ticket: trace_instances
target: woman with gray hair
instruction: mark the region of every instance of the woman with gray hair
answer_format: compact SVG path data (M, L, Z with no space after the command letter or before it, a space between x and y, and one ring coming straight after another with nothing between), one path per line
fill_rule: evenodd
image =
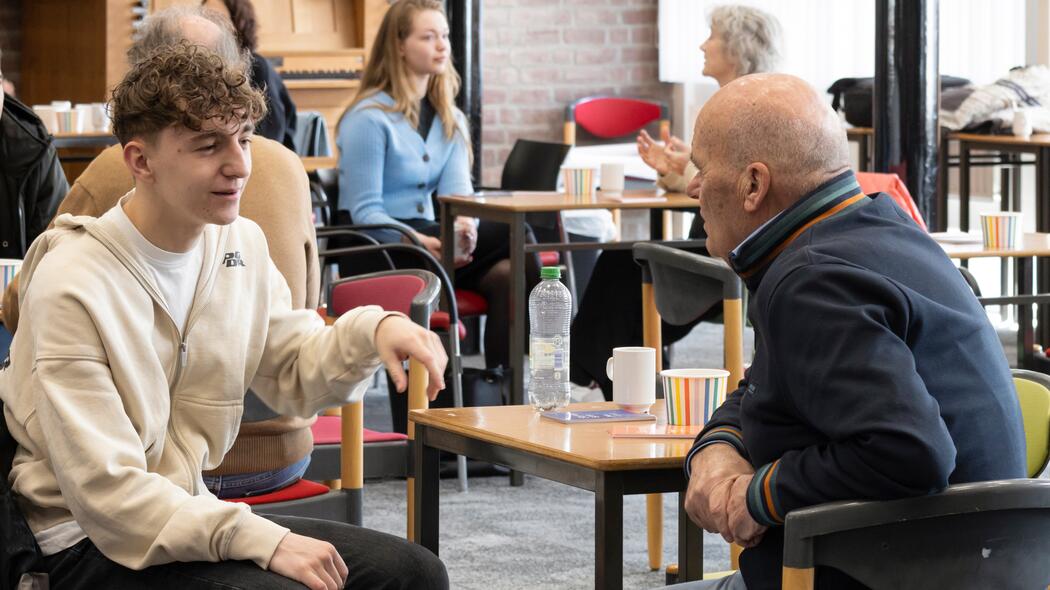
M640 288L641 273L629 250L606 250L599 256L572 325L570 344L570 379L576 385L601 389L605 399L611 399L612 383L605 371L606 361L611 355L613 346L641 346L643 342ZM713 78L722 86L743 75L768 71L774 68L779 57L780 25L772 15L753 7L730 5L714 8L709 15L710 37L700 46L705 58L703 74ZM638 151L644 161L659 173L658 185L668 191L683 192L698 170L689 160L689 146L668 133L659 144L643 130L637 139ZM663 345L669 345L685 336L701 320L717 316L722 310L718 304L697 320L685 326L674 326L664 323L662 329ZM701 218L697 216L689 233L690 238L704 238ZM575 399L591 400L591 392L577 389ZM617 322L608 322L609 317L619 318Z
M743 75L773 71L780 57L781 29L778 21L771 14L753 7L737 5L716 6L709 14L710 35L699 47L704 56L703 74L715 79L720 87ZM689 148L685 143L667 133L662 137L663 145L657 142L643 129L637 139L638 151L644 162L659 173L658 186L670 191L683 192L697 170L689 161Z

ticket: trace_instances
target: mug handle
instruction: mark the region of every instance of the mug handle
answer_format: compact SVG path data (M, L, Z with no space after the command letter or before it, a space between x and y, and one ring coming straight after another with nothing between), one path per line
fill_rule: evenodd
M606 368L606 373L611 382L615 380L613 372L614 358L610 357L607 361Z

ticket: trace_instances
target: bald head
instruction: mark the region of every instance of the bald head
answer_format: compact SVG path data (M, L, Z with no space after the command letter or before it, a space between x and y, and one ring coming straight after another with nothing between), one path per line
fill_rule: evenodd
M186 43L205 47L217 53L226 63L247 65L246 57L239 49L232 26L227 17L213 10L199 7L176 6L158 12L147 18L136 40L128 51L128 59L131 64L137 63L161 47Z
M812 87L796 77L780 74L754 74L739 78L721 88L705 105L696 121L691 158L700 170L689 187L690 194L700 198L700 210L708 235L708 249L713 254L724 257L753 231L818 186L849 168L849 151L846 135L837 116Z
M739 78L723 87L706 103L697 120L694 135L694 151L698 145L704 153L720 156L723 164L742 171L753 162L764 162L774 179L773 190L793 192L798 197L849 167L849 151L847 139L839 119L827 103L809 84L793 76L782 74L755 74Z

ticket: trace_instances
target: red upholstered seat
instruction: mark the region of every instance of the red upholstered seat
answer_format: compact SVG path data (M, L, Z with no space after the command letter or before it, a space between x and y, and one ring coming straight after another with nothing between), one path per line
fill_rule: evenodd
M487 314L488 304L484 297L473 291L457 289L455 292L460 318Z
M542 266L556 266L560 264L560 254L556 251L543 251L539 253L540 261Z
M447 312L437 311L432 314L430 320L430 330L442 330L447 331L450 324L450 317ZM466 337L467 333L465 325L460 321L458 324L458 336L461 340Z
M326 493L331 489L321 484L307 480L300 480L294 484L271 493L251 497L226 499L226 501L231 502L244 503L249 505L266 504L303 499L321 495Z
M363 279L336 285L332 290L328 304L330 313L337 316L357 307L368 305L380 305L384 310L396 311L409 315L412 301L425 287L423 280L416 276L408 275L396 275Z
M341 443L341 416L318 416L317 420L311 428L315 445L336 444ZM407 436L400 433L389 433L363 429L364 444L407 440Z
M653 121L661 119L662 111L660 103L642 100L610 97L599 97L591 99L582 99L573 106L573 117L577 124L595 136L606 139L620 137L637 131Z
M856 172L856 177L863 192L869 195L880 192L890 195L901 209L916 221L923 230L928 230L926 225L906 186L895 173Z

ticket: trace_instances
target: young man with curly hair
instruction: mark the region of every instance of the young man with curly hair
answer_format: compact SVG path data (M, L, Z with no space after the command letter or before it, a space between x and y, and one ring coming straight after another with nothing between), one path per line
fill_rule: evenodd
M21 283L22 323L13 343L10 364L0 375L5 422L19 445L8 481L44 555L43 564L53 588L343 588L448 588L447 573L434 555L399 538L336 522L254 515L246 505L220 501L202 485L201 471L215 467L233 443L247 387L282 414L308 416L322 408L361 398L373 373L384 362L401 390L407 382L399 361L411 355L430 371L432 397L443 385L444 353L436 337L401 316L370 307L353 310L328 328L312 310L291 310L289 288L269 258L266 242L257 224L238 216L240 194L251 171L250 143L254 124L266 109L261 95L250 87L244 73L203 47L182 44L163 48L135 65L112 93L113 125L136 186L101 218L62 215L28 252Z

